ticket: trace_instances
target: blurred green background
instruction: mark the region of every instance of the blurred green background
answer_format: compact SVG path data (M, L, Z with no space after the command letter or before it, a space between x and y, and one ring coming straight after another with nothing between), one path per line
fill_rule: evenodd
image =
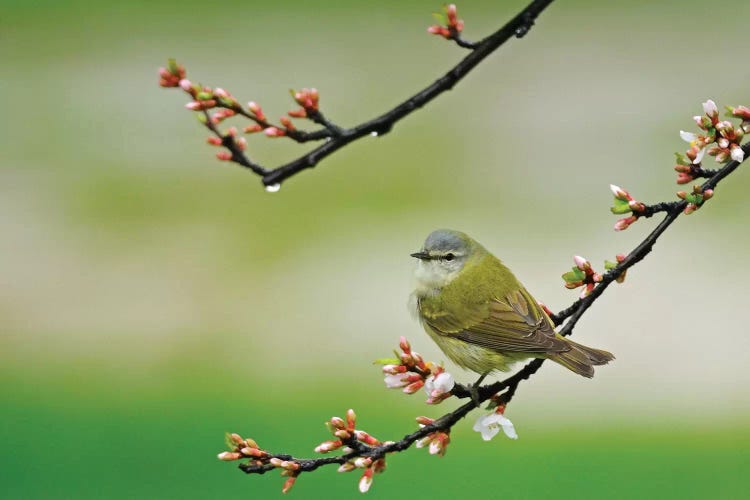
M708 97L722 105L750 104L744 42L750 3L728 0L715 10L702 2L554 2L525 39L508 43L452 91L397 125L390 135L358 142L287 182L277 194L264 193L256 176L216 160L181 93L158 88L156 69L172 56L187 66L189 79L228 89L242 101L257 100L273 118L292 108L286 88L318 87L326 115L343 125L353 125L380 113L432 81L466 53L424 31L441 2L193 2L84 2L0 1L0 132L0 495L4 498L211 498L278 496L283 481L275 474L248 477L216 459L226 430L253 437L270 450L306 456L328 435L321 423L353 406L362 428L383 439L397 439L414 428L414 415L436 416L456 406L425 407L422 394L410 397L384 389L374 358L388 355L403 334L429 359L444 359L406 311L413 264L408 256L434 227L465 229L508 263L536 297L557 311L577 297L559 279L577 253L600 263L634 247L656 221L642 220L622 234L613 232L609 183L619 184L644 201L669 200L675 191L672 152L686 148L677 136ZM457 425L447 456L441 460L416 449L391 457L369 494L376 497L629 498L636 497L735 498L745 494L750 432L750 336L746 333L749 175L744 167L722 184L704 210L677 222L622 285L610 289L578 325L576 340L613 351L618 359L590 382L550 365L522 387L508 411L521 439L482 442L467 420ZM525 1L459 3L468 38L477 40L517 13ZM355 496L358 476L329 469L301 477L292 494L300 498ZM277 165L307 150L288 141L250 137L250 154L267 165ZM451 367L461 381L475 376Z

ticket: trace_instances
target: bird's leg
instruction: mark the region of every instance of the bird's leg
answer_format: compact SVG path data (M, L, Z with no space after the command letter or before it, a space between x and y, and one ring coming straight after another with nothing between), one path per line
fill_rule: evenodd
M479 389L480 385L485 378L490 372L484 372L479 378L469 389L472 401L474 402L477 407L479 407L481 403L479 399Z

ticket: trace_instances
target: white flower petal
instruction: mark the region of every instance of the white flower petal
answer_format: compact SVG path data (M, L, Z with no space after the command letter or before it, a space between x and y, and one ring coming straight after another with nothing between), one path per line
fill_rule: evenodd
M407 384L405 380L407 376L404 374L390 374L385 376L384 381L388 389L389 388L398 388L403 387Z
M450 373L447 372L443 372L436 376L431 376L426 379L425 382L424 388L427 394L431 397L436 397L451 391L455 385L455 381Z
M705 148L701 148L696 156L695 160L693 160L693 164L699 164L702 160L704 156L705 152Z
M363 475L360 480L359 483L359 490L361 493L365 493L370 489L372 482L372 477L367 475Z
M697 135L696 134L681 130L680 135L681 139L689 143L693 142L697 139Z
M737 147L733 147L731 150L731 158L736 161L741 163L744 159L744 152L742 148L738 146Z
M512 423L507 417L499 413L494 412L487 415L483 415L478 418L473 427L473 430L481 433L483 440L488 441L498 434L501 428L507 437L511 439L517 439L518 436Z
M441 372L435 379L435 389L442 391L444 393L446 393L453 389L455 381L450 373L446 372Z
M501 416L504 418L499 422L501 426L503 431L508 438L513 439L518 439L518 436L515 430L513 423L507 417Z
M710 116L710 115L717 114L718 110L716 105L713 100L710 99L703 103L702 102L703 109L706 114Z
M429 447L429 454L434 455L439 453L442 449L442 444L439 440L435 439L433 439Z

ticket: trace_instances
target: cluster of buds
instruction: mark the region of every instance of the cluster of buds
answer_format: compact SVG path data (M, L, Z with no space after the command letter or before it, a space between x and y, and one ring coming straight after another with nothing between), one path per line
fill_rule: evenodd
M702 132L696 133L680 131L680 137L690 144L685 154L677 154L677 164L674 168L678 173L677 183L682 184L689 183L697 177L698 170L705 153L715 157L717 162L722 163L732 160L740 162L744 160L744 152L741 147L741 142L746 132L750 131L750 109L744 106L733 107L727 107L727 116L739 118L743 121L739 126L735 126L729 121L720 121L717 105L712 100L702 103L704 114L692 117Z
M450 429L443 431L436 431L429 434L415 443L416 447L419 448L427 447L430 454L443 457L447 451L447 447L450 442ZM416 417L416 420L421 428L434 423L434 419L429 418L425 416Z
M314 449L319 453L325 453L342 448L345 453L353 453L353 449L346 445L357 441L368 446L376 446L384 444L366 432L356 429L356 415L353 410L349 409L346 414L346 418L333 417L325 424L337 439L325 441ZM348 460L339 467L338 472L348 472L358 469L365 469L359 483L359 490L364 493L369 490L374 474L383 472L386 465L384 457L374 460L370 457L358 456Z
M602 275L594 271L589 261L580 256L574 256L575 266L569 271L563 274L562 277L565 282L565 287L569 289L574 289L580 287L584 288L579 298L583 298L589 295L596 285L603 280Z
M449 4L444 6L444 10L445 14L441 13L437 13L433 14L439 24L431 25L427 31L429 33L441 36L447 39L453 39L464 29L464 21L458 18L456 4Z
M380 359L375 362L383 364L384 382L388 388L403 388L403 392L412 395L424 387L428 395L427 404L438 404L452 395L451 391L456 383L450 373L446 372L442 366L429 362L425 362L421 355L411 350L409 342L402 335L399 346L402 353L395 352L397 358Z
M385 470L386 466L385 458L381 458L374 460L369 457L357 457L346 462L339 467L338 472L349 472L358 469L364 469L363 473L359 481L358 486L360 492L365 493L369 490L372 484L374 474L381 473Z
M283 494L291 490L300 473L300 464L293 460L284 460L280 458L272 456L266 451L260 449L254 439L249 438L245 439L237 433L231 434L227 434L226 441L229 451L224 451L217 456L219 460L223 460L227 462L234 460L250 459L247 465L253 465L257 467L262 467L269 464L278 469L281 469L281 475L287 478L281 490Z
M750 132L750 108L743 106L731 107L727 106L726 109L729 116L741 119L742 121L740 127L744 133Z
M326 422L326 426L336 439L325 441L315 448L315 452L320 453L326 453L345 447L345 452L349 453L353 450L345 445L354 441L358 441L369 446L376 446L382 443L367 432L355 429L356 423L356 415L352 409L349 409L346 414L346 418L334 417Z
M301 108L287 112L287 114L292 117L299 118L305 118L317 112L319 108L319 94L316 88L309 89L305 88L298 91L290 90L290 92L295 102L301 106Z
M626 255L621 253L616 255L616 262L608 261L610 260L605 260L604 268L608 271L618 266L617 265L625 260ZM626 277L627 270L620 273L614 280L618 283L623 283Z
M184 79L186 74L185 68L181 65L177 64L175 59L169 59L166 69L163 67L159 69L159 77L160 75L159 86L167 88L180 86L180 81Z
M678 172L677 179L677 184L685 184L691 182L698 177L701 169L699 165L694 164L686 155L679 153L675 153L676 159L676 164L673 169Z
M287 478L282 488L282 493L288 493L294 485L300 473L300 464L293 460L284 460L274 457L269 460L270 464L279 469L281 469L281 475Z
M300 472L301 466L297 461L291 460L286 460L276 457L271 456L267 451L260 449L255 441L250 438L243 438L238 434L232 433L226 435L226 444L230 450L218 454L218 459L225 461L231 461L243 459L250 459L247 465L253 465L257 467L261 467L269 464L276 468L281 469L281 475L287 478L282 488L282 493L287 493L293 486Z
M291 118L309 118L313 116L319 117L319 92L315 89L304 88L298 91L290 90L293 100L301 107L288 112L288 116L280 117L278 126L269 122L260 105L253 101L248 102L244 108L237 99L224 89L206 87L194 84L186 78L186 69L171 58L166 68L160 68L159 73L160 77L159 84L163 87L179 87L193 99L184 106L191 111L203 112L217 108L207 121L205 113L199 113L198 119L219 137L208 139L209 144L221 146L223 137L215 126L229 118L240 115L254 122L241 129L246 134L263 132L266 137L275 138L290 136L296 139L298 132ZM236 139L235 144L240 152L246 149L246 139ZM234 156L228 152L221 152L216 155L221 160L233 160Z
M688 193L684 191L677 192L678 197L688 202L683 212L686 214L691 214L700 208L704 202L711 198L713 195L713 189L703 189L701 186L695 185L692 192Z
M735 127L730 121L722 121L717 123L715 129L719 136L716 140L716 144L708 148L708 154L715 157L716 161L720 163L725 163L731 160L742 162L744 159L744 152L740 144L745 132L742 126Z
M622 214L631 213L631 215L616 222L614 226L615 231L619 231L627 229L633 223L638 220L639 216L645 211L645 204L632 198L628 192L615 185L609 185L614 197L614 204L611 208L612 213L617 214Z
M218 454L219 459L225 461L230 461L248 458L254 460L255 465L261 465L269 463L271 457L269 453L259 448L255 440L251 438L244 439L238 434L232 433L226 435L226 443L229 450Z

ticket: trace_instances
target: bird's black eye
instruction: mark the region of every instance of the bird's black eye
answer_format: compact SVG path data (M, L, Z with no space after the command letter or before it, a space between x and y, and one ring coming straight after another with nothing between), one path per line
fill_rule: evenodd
M446 261L452 261L455 257L456 256L452 253L449 253L445 255L444 258Z

